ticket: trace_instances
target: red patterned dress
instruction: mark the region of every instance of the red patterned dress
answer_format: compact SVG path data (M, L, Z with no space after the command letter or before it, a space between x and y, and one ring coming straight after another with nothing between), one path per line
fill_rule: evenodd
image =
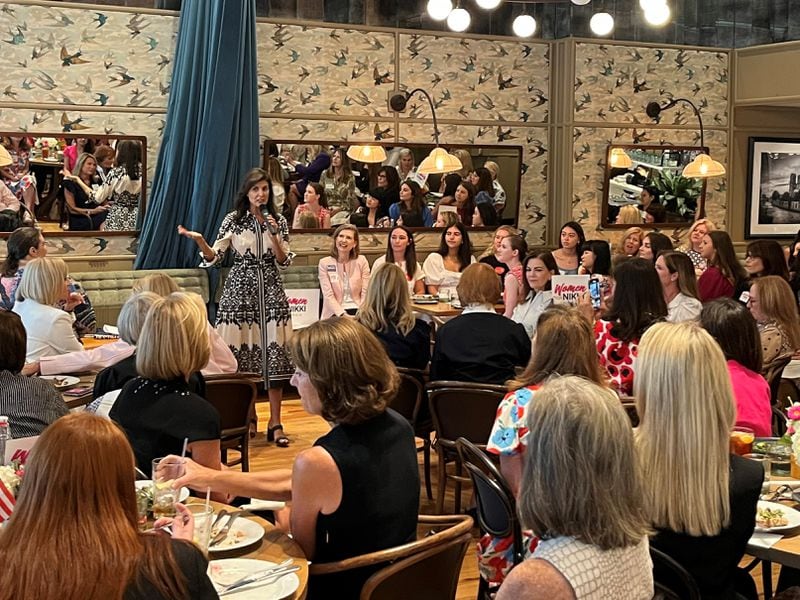
M614 323L600 319L596 322L594 329L596 345L601 365L606 369L612 384L622 394L632 396L634 375L634 365L638 352L638 338L628 342L621 340L612 334Z

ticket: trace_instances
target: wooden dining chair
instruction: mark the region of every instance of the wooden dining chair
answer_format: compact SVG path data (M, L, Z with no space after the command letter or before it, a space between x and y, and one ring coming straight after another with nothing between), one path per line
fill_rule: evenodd
M453 480L455 489L455 503L454 512L461 512L461 484L470 480L463 475L462 464L456 448L456 440L461 437L485 449L497 411L498 405L507 392L505 387L497 385L448 381L434 381L426 385L435 434L434 443L438 460L438 484L436 510L439 515L443 513L447 480ZM454 462L454 474L447 474L447 462Z
M473 519L466 515L419 515L419 526L430 531L429 535L421 535L417 540L398 546L329 563L313 563L309 565L309 575L312 579L322 577L320 583L324 582L324 576L359 569L373 567L377 569L363 585L359 600L397 600L411 598L418 600L454 600L462 562L468 546L472 543L471 530L473 526Z
M425 384L425 373L420 370L397 367L400 375L400 386L396 395L389 403L389 407L405 417L414 430L414 435L423 441L422 451L425 486L428 499L433 499L432 490L430 468L431 436L433 426L427 402L422 402L425 398L424 388Z
M216 408L220 415L221 429L221 457L223 464L229 467L241 464L242 471L249 471L249 455L250 425L255 413L255 401L257 394L257 389L254 381L249 377L232 377L225 375L206 377L206 399ZM228 460L228 450L234 450L240 454L237 458Z

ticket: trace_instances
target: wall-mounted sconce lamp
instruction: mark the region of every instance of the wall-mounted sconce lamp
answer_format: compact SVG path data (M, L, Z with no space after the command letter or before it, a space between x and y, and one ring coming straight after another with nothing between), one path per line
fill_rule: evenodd
M717 161L713 160L708 154L701 152L693 161L684 168L682 175L688 178L707 178L725 175L726 171L723 165ZM704 149L704 130L701 115L696 105L691 101L685 98L674 98L662 106L654 101L647 104L646 108L646 112L648 116L655 120L659 117L660 113L673 107L679 102L685 102L691 106L699 122L700 136L700 146Z
M428 101L433 119L435 146L432 152L420 162L417 171L422 174L441 174L457 171L462 168L462 163L457 157L440 147L438 125L434 105L430 95L423 88L417 88L413 90L398 92L390 97L389 102L390 108L395 112L403 112L406 108L409 98L417 92L421 93Z

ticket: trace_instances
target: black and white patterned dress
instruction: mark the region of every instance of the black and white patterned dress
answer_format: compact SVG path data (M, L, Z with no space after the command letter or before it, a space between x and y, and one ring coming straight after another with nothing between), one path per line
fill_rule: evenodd
M224 218L213 248L216 255L212 262L203 262L200 266L210 266L218 262L230 248L233 254L234 265L226 279L218 309L216 329L229 346L237 360L239 371L261 373L265 381L288 380L295 371L288 352L287 345L292 333L291 317L279 267L288 267L290 263L288 224L281 215L276 219L282 248L288 259L279 265L273 249L273 241L266 224L261 224L249 213L239 220L233 211ZM267 361L262 360L266 348Z
M110 205L106 220L105 231L128 231L137 229L138 211L141 197L142 179L131 179L124 166L117 166L110 171L103 184L95 190L95 201L99 203L107 201Z

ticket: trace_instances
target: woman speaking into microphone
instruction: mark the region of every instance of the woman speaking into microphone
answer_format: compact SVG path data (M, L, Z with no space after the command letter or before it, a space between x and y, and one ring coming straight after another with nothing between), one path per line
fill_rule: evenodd
M288 267L291 262L287 221L275 209L271 182L267 173L258 167L248 172L236 197L234 209L223 218L215 244L211 247L200 233L178 226L178 233L195 241L199 246L203 260L200 266L209 267L220 262L228 250L232 251L234 265L225 281L217 315L216 328L237 359L239 371L261 373L269 389L270 415L267 439L282 447L290 445L280 422L282 384L292 376L294 367L287 351L287 344L292 333L290 310L278 267Z

